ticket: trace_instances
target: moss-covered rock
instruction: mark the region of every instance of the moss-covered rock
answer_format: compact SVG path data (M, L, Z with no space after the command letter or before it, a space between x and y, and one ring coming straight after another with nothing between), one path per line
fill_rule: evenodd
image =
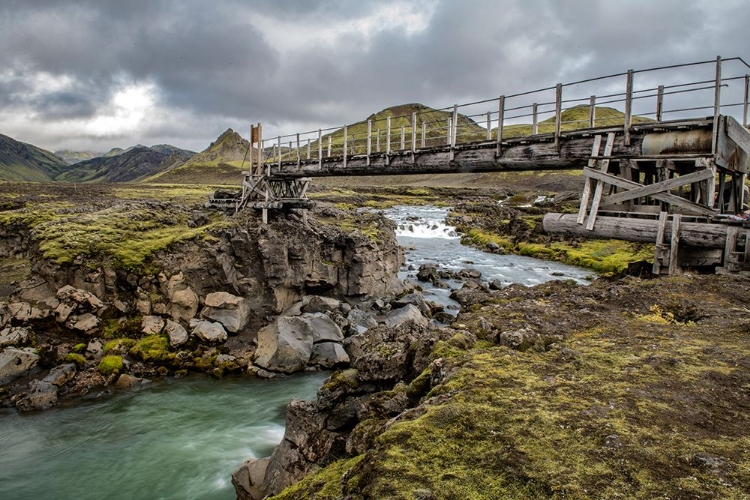
M98 369L101 374L105 376L108 376L114 373L121 373L123 369L123 360L121 356L117 355L109 355L103 357L98 365Z

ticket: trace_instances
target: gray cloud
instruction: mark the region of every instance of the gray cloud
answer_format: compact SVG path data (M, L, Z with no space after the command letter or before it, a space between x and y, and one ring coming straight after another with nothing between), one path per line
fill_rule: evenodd
M224 128L247 129L247 123L261 121L272 134L356 121L390 105L414 101L439 107L610 73L700 59L742 54L750 44L748 0L720 2L675 0L616 2L588 0L561 2L550 0L440 0L376 2L319 0L281 2L269 0L214 2L210 1L86 0L63 2L48 0L5 0L0 6L0 132L50 149L60 146L105 149L118 145L167 142L191 149L204 149ZM116 125L139 120L117 108L117 96L132 88L147 89L151 108L133 128ZM91 125L109 117L110 131L94 131ZM584 96L602 89L583 86L569 91ZM653 84L644 76L639 84Z

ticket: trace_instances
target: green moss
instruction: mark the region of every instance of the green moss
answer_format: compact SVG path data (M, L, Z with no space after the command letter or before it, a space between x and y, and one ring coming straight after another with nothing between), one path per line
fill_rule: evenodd
M653 245L632 242L621 240L586 240L575 246L562 242L555 242L547 244L520 241L515 243L510 237L501 236L476 229L469 229L465 236L466 240L471 244L482 247L493 241L508 252L541 259L558 261L567 264L587 268L602 274L609 274L619 272L627 268L629 263L653 258L654 250Z
M78 353L72 352L66 355L65 362L71 362L76 364L78 368L80 368L86 365L86 360L83 355ZM85 349L85 343L84 346Z
M342 486L341 477L345 472L354 468L363 459L363 455L345 460L340 460L326 467L322 472L309 476L278 494L273 497L274 499L283 500L309 499L310 500L336 500L342 498Z
M83 343L79 343L75 345L74 345L72 349L72 352L77 353L82 353L86 350L87 346L87 344Z
M115 355L109 355L103 357L100 362L98 367L99 372L103 375L108 376L114 373L121 373L123 369L123 360L121 356Z
M169 342L167 337L162 335L151 335L136 342L130 350L130 354L139 358L144 361L161 363L173 360L175 357L174 353L169 352Z
M351 368L350 369L340 370L337 371L324 383L323 388L329 390L334 390L342 385L346 386L353 389L357 389L359 386L358 370Z
M103 349L104 354L107 354L111 352L116 352L127 351L135 345L136 341L132 339L126 338L118 338L110 341L104 344Z

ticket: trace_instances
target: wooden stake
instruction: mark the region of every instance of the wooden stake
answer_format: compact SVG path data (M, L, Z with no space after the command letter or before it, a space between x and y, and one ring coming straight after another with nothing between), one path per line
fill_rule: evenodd
M678 255L680 236L681 214L674 214L672 221L669 268L669 274L672 275L681 274L681 267L679 266Z
M367 131L366 154L366 165L370 165L371 143L372 125L372 121L368 119L367 124Z
M537 135L538 133L538 104L533 102L532 107L532 135Z
M717 153L717 149L719 126L719 120L721 100L721 83L722 61L720 56L717 56L716 61L715 89L714 102L714 121L713 126L712 149L712 153L715 157Z
M624 129L625 137L624 142L625 146L630 146L630 133L632 114L633 83L633 77L634 73L632 69L627 71L626 88L625 113L624 122Z
M417 117L417 113L413 111L412 118L412 131L411 152L415 154L416 148L416 135Z
M320 128L318 131L318 161L319 169L322 169L322 131Z
M344 170L346 168L347 158L348 136L348 130L346 125L344 125L344 134L343 155L343 166Z
M589 117L589 128L594 128L595 126L596 112L595 102L596 104L596 97L597 96L594 95L590 96Z
M659 85L657 92L656 115L656 122L662 122L663 108L664 85Z
M498 124L496 142L497 140L497 148L496 155L498 158L502 156L502 141L504 120L505 100L505 96L500 96L498 106Z
M561 127L562 99L562 84L558 83L556 86L556 98L555 121L555 144L556 150L559 154L561 145L560 143Z

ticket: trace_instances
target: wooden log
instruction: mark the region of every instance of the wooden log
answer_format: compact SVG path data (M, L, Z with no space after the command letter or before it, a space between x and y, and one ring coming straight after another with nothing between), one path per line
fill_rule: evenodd
M543 227L546 232L572 235L595 236L603 238L611 238L650 243L656 241L659 225L659 221L651 219L620 218L601 216L597 218L593 230L589 231L576 223L576 214L567 214L551 213L546 215L543 220ZM706 248L725 248L728 225L687 222L682 222L680 226L680 242L685 245ZM664 239L671 238L672 228L667 224L664 234ZM741 228L742 233L746 238L750 229Z

